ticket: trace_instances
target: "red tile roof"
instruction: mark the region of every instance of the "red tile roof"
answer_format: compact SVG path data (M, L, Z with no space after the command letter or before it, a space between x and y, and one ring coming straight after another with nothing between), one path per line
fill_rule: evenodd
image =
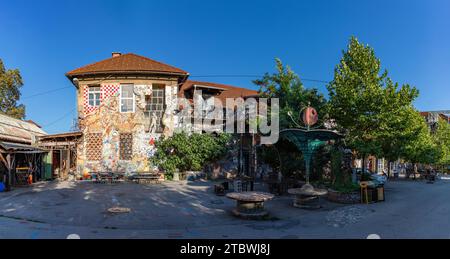
M248 97L258 95L258 91L245 88L243 88L227 85L215 83L188 80L179 88L179 97L184 97L184 92L191 89L195 86L200 86L208 88L220 89L222 91L216 98L220 99L224 104L226 99L227 98L231 98Z
M114 57L82 67L71 71L65 74L67 77L71 78L75 76L87 75L102 74L121 74L144 73L148 74L157 73L166 73L182 75L188 75L187 72L180 69L154 60L141 56L134 54L130 53Z
M190 74L178 68L141 56L130 53L117 56L95 63L71 71L65 74L70 79L79 76L103 74L152 74L165 73L173 74L187 78ZM179 96L184 98L184 92L191 89L194 85L218 89L220 92L217 98L224 101L228 98L234 98L254 96L258 94L258 91L216 83L196 81L186 80L180 88L179 91Z

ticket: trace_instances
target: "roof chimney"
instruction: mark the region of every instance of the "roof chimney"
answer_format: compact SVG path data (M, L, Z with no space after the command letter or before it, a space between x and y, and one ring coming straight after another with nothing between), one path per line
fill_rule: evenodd
M112 52L112 57L118 57L122 55L122 53L118 52Z

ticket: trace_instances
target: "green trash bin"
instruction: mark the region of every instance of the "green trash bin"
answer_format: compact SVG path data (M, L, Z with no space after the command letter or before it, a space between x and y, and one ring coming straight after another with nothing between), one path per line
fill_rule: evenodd
M43 180L52 180L52 161L53 157L52 156L52 152L48 152L50 153L45 154L43 159L44 169Z

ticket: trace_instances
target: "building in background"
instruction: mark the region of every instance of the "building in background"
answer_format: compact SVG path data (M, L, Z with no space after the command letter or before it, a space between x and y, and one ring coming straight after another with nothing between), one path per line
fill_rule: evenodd
M48 134L41 129L39 125L30 120L26 121L13 118L0 113L0 181L6 184L7 188L18 185L25 185L48 178L46 169L47 153L42 149L37 146L37 139Z
M113 53L111 58L70 71L66 75L74 85L77 91L78 117L79 134L69 136L72 142L76 144L76 162L76 171L82 174L92 172L117 172L132 173L147 172L152 170L149 159L155 152L155 142L162 137L170 137L176 129L182 127L178 98L182 97L193 103L193 91L202 89L202 98L205 104L214 105L214 99L235 98L256 95L257 91L220 84L188 80L189 73L181 69L144 57L134 54L127 54ZM61 142L66 135L60 134L55 136Z
M422 117L424 117L426 121L429 126L431 131L434 132L437 128L440 118L450 124L450 110L446 110L448 111L434 111L422 112L420 113Z

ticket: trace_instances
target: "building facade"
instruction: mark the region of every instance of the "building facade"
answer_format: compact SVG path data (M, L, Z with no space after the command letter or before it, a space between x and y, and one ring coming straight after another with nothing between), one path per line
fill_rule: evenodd
M46 152L37 146L37 139L47 134L40 126L32 121L26 121L13 118L0 113L0 182L5 183L8 190L11 186L20 185L25 185L46 178L45 171L46 173Z
M429 127L431 131L431 132L435 132L436 129L440 120L444 121L450 124L450 110L446 110L448 111L440 111L424 112L420 112L421 116L424 117L425 120Z
M113 53L111 58L70 71L66 75L76 88L77 94L78 126L82 135L77 146L77 159L76 163L78 173L102 172L119 172L132 173L147 172L153 169L148 159L155 154L155 142L161 138L171 137L176 129L182 127L178 101L180 97L186 98L192 102L192 89L202 88L205 100L214 97L218 99L243 97L258 94L252 90L219 84L187 80L190 74L181 69L134 54L127 54Z

